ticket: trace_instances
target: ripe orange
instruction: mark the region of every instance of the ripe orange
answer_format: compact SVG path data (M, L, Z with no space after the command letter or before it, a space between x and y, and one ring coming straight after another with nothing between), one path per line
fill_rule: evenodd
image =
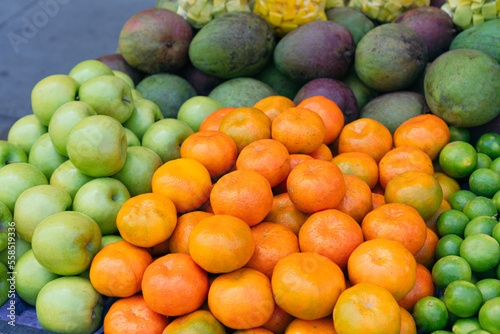
M298 104L297 107L305 108L313 111L317 113L322 119L325 125L326 129L326 133L324 143L328 145L335 141L338 137L345 123L344 116L341 110L335 102L323 96L319 95L305 99Z
M284 110L273 119L271 129L271 134L272 138L280 142L286 146L290 154L298 153L309 154L317 150L324 141L326 133L326 127L321 117L313 111L303 108L292 107Z
M166 317L153 311L146 303L142 295L139 294L124 298L119 299L113 303L104 318L103 327L106 334L121 334L123 333L138 334L146 333L151 334L161 334L166 326L169 324L169 319Z
M290 171L298 164L304 161L305 160L311 160L316 159L311 156L312 155L304 154L290 154ZM273 188L273 193L276 194L286 193L287 191L286 179L279 184L274 187Z
M412 315L405 309L401 307L400 306L401 318L401 327L400 334L417 334L417 330L415 321Z
M255 251L245 267L255 269L263 273L269 278L271 278L275 264L282 258L290 254L300 251L298 239L296 235L287 227L280 224L268 222L263 222L256 225L251 228L252 233L255 244Z
M263 326L270 318L274 309L273 293L271 289L271 284L269 278L262 273L256 270L248 268L243 268L232 272L224 274L222 274L215 278L210 287L208 295L208 306L215 317L226 326L235 329L246 329Z
M432 278L431 272L426 267L421 264L417 264L416 281L412 289L404 296L398 302L399 305L407 310L407 311L412 312L413 308L417 301L424 297L429 296L434 296L435 288Z
M205 118L200 125L199 131L217 131L219 130L220 122L221 122L223 117L233 110L237 108L233 107L226 107L217 110L212 113Z
M301 228L299 234L299 243L301 252L315 252L328 258L338 265L342 270L346 269L348 259L351 254L363 241L363 234L360 226L352 217L336 209L328 209L313 214L309 217Z
M296 318L289 325L286 329L285 334L337 334L334 327L333 320L332 316L327 316L327 317L314 320L304 320Z
M413 255L399 242L383 238L369 240L364 242L353 251L348 261L348 274L351 284L355 285L361 283L370 283L386 289L392 294L396 300L400 299L413 288L416 280L416 261Z
M380 206L384 204L386 204L385 201L384 195L372 192L372 206L371 210L373 210Z
M166 326L162 334L175 334L194 333L226 334L225 328L212 314L209 310L200 309L193 312L176 318Z
M271 281L272 289L276 303L286 312L295 317L305 320L313 320L322 318L331 314L338 297L345 288L345 280L343 272L334 262L323 256L312 252L302 252L290 254L286 257L279 260L274 269Z
M385 154L393 148L393 140L390 131L381 123L373 119L365 118L361 118L345 125L340 134L338 140L338 153L355 152L361 152L369 155L378 163Z
M333 318L335 329L338 334L361 334L372 333L399 334L401 327L401 313L400 308L393 296L388 290L373 284L367 283L359 283L347 289L340 295L333 311Z
M117 214L116 223L121 236L130 243L139 247L153 247L167 240L171 235L176 226L177 220L177 212L173 201L168 197L160 193L146 193L128 199L122 206Z
M336 208L337 209L349 215L353 218L360 224L367 213L371 211L372 207L372 193L370 188L366 182L354 175L344 175L344 179L346 187L346 193L339 203Z
M435 172L434 175L440 184L443 191L443 198L447 201L450 199L451 195L460 190L461 190L460 185L458 181L444 173L440 172Z
M436 246L439 240L438 235L431 229L427 226L427 233L426 240L423 247L419 251L415 256L416 261L421 264L430 269L434 264L436 260L435 252Z
M272 188L286 179L290 170L290 155L286 147L279 142L273 139L260 139L248 145L242 149L236 161L236 170L253 170L264 176L269 182Z
M250 226L254 226L263 220L269 212L272 206L273 200L273 193L269 182L264 176L253 170L237 170L226 174L219 179L214 185L210 197L210 203L214 213L217 215L231 215L244 221Z
M280 113L285 109L291 107L295 107L294 102L290 99L284 96L270 96L262 99L253 105L253 108L256 108L262 111L272 120Z
M274 333L279 334L283 334L289 324L294 318L294 317L286 312L282 309L275 303L273 312L270 319L266 323L263 327L269 330Z
M395 147L406 146L414 146L421 149L433 160L437 158L440 151L450 140L450 133L449 128L445 121L433 114L423 114L409 119L400 125L396 130L393 135Z
M236 145L232 139L229 136L222 132L216 131L199 131L187 137L181 146L180 151L181 158L190 158L198 161L207 169L211 177L216 178L228 172L235 164L238 152Z
M273 196L273 205L264 220L265 222L271 222L283 225L287 227L297 236L301 227L309 216L309 214L304 213L298 209L292 202L287 192Z
M312 213L327 209L333 209L338 205L346 193L346 187L343 175L340 169L333 162L316 159L304 161L293 168L289 174L287 180L287 189L290 199L299 210L306 213Z
M309 155L315 159L320 159L330 161L333 159L333 155L330 149L327 145L323 144L318 148L318 149L311 153Z
M109 244L100 250L93 259L90 267L89 276L91 282L95 289L101 294L112 297L128 297L133 295L140 291L142 278L145 270L153 261L152 257L145 249L137 247L125 241L120 241Z
M233 334L274 334L274 333L262 327L258 327L256 328L252 328L248 329L240 330L233 332Z
M368 184L372 190L377 184L379 176L379 171L377 163L369 154L361 152L347 152L345 153L341 153L333 157L331 161L339 167L344 174L352 175L356 175Z
M159 193L167 196L174 203L178 213L183 213L195 210L201 207L209 198L212 185L210 174L206 167L196 160L187 158L180 158L167 162L157 169L153 175L152 182L152 189L153 193Z
M425 220L427 226L433 230L435 232L437 232L437 221L442 212L449 210L451 210L451 206L443 197L441 204L435 213L429 218Z
M203 304L207 297L209 285L207 272L197 265L189 255L180 253L172 253L159 258L149 265L144 274L142 282L142 291L145 301L152 310L158 313L168 316L180 316L195 311Z
M233 271L243 267L251 258L255 250L255 244L250 227L242 220L233 216L216 214L203 219L196 224L190 233L188 242L189 252L196 263L206 271L212 273L225 273Z
M233 110L223 117L218 130L230 136L236 144L239 152L247 145L259 139L266 139L271 138L271 120L266 114L257 108L247 107L241 107Z
M405 247L414 255L417 254L424 245L426 239L427 229L425 222L420 215L417 210L408 205L399 203L389 203L383 205L368 213L363 220L361 226L365 240L370 240L378 238L385 238L400 242Z
M179 216L176 227L173 232L171 236L168 240L169 245L169 249L171 253L180 253L189 254L189 249L188 244L189 236L192 230L197 223L203 219L208 217L213 216L213 213L202 211L194 211L186 213Z

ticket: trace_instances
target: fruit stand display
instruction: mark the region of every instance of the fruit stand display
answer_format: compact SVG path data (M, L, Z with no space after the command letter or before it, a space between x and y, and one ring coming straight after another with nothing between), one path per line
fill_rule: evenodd
M500 1L451 1L439 4L422 1L308 1L162 0L130 17L120 30L117 53L79 62L66 74L49 75L34 86L31 93L32 114L17 120L0 146L0 319L8 326L22 324L56 333L487 333L500 334L500 19Z

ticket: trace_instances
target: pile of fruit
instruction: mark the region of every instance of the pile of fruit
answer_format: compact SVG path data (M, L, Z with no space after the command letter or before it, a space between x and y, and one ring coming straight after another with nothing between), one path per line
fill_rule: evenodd
M77 63L68 74L54 74L39 81L31 91L33 114L20 118L10 129L7 141L0 141L0 302L9 312L5 320L16 321L15 303L24 303L35 308L39 326L56 333L339 333L500 333L500 93L500 19L490 19L462 29L447 12L427 4L386 2L383 8L399 14L389 21L371 18L359 9L339 3L261 1L257 7L247 1L206 1L158 2L157 7L139 12L125 23L119 38L119 53ZM300 18L306 4L311 6L312 20Z

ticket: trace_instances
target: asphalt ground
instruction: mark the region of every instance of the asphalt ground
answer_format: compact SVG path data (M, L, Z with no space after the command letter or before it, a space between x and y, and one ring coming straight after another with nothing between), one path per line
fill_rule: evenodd
M19 118L32 113L30 98L32 89L38 81L52 74L67 74L73 66L81 61L98 57L106 54L115 53L118 45L118 36L125 22L134 14L145 9L154 7L156 0L87 0L83 1L71 0L0 0L0 139L6 139L9 128Z

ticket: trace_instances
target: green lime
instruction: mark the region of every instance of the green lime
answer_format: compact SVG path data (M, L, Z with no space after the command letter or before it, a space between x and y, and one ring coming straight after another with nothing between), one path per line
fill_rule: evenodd
M479 320L475 317L472 317L468 318L459 319L453 324L452 328L453 334L467 334L474 330L482 329L481 328L479 322Z
M475 284L479 281L477 277L476 273L472 272L471 279L469 281L474 284Z
M461 237L455 234L449 234L444 236L440 239L436 245L435 252L436 259L439 259L449 255L453 255L460 256L460 247L463 241Z
M483 298L483 302L485 302L496 297L500 297L500 280L493 278L486 278L488 279L484 279L477 282L476 285L479 289L481 292Z
M452 209L463 211L463 209L467 203L467 202L471 200L477 196L472 191L468 190L459 190L451 195L449 199L449 203Z
M477 217L482 216L488 216L493 217L497 215L497 209L492 199L482 196L477 196L470 200L464 207L463 211L471 220Z
M448 255L436 261L431 271L433 281L437 287L443 290L448 286L451 282L459 280L471 280L472 270L469 264L466 260L459 256L453 255Z
M491 236L484 234L474 234L465 238L460 247L460 256L467 261L474 272L484 272L494 268L500 263L500 244Z
M417 329L426 333L438 330L442 330L446 327L448 320L448 312L445 305L443 301L436 297L432 296L428 296L422 298L417 301L414 307L413 312L413 316Z
M492 203L493 202L497 209L497 212L500 212L500 191L498 191L493 195L492 199Z
M480 196L484 196L490 198L498 191L500 190L500 174L488 168L480 168L471 173L469 180L469 189L477 195Z
M444 330L436 330L438 331L434 331L430 334L452 334L454 333Z
M500 223L497 223L494 227L492 231L491 235L500 245Z
M457 127L450 125L449 124L450 136L450 142L457 141L469 142L470 144L471 137L470 130L467 128L461 127Z
M477 163L477 153L474 147L469 143L462 141L454 141L446 144L440 152L439 157L439 163L444 172L448 175L455 178L463 178L468 176L475 170Z
M491 166L492 159L487 155L483 153L479 153L477 154L478 158L478 161L476 166L476 170L482 168L489 168L490 164Z
M493 229L499 223L495 218L487 216L480 216L471 220L465 229L464 233L464 237L475 234L483 234L492 235Z
M459 317L464 318L475 316L479 310L483 302L481 292L473 283L465 280L458 280L450 283L446 288L444 292L444 302L448 310Z
M492 334L500 334L500 327L499 323L500 315L500 296L495 298L491 299L485 303L483 305L479 311L478 318L481 326L484 330L488 331Z
M482 329L477 329L473 330L467 333L470 334L491 334L491 333Z
M449 234L454 234L463 238L465 229L469 222L470 221L467 215L460 210L452 209L451 210L447 210L441 213L438 218L436 224L436 228L439 236L441 237L445 236Z
M489 168L499 173L500 173L500 158L496 158L495 160L494 158L489 167Z
M476 143L476 148L477 152L487 154L491 159L495 159L500 157L500 134L489 132L491 133L486 133L480 136Z
M10 282L10 273L9 275L10 270L2 263L0 261L0 301L1 305L3 305L9 300Z

